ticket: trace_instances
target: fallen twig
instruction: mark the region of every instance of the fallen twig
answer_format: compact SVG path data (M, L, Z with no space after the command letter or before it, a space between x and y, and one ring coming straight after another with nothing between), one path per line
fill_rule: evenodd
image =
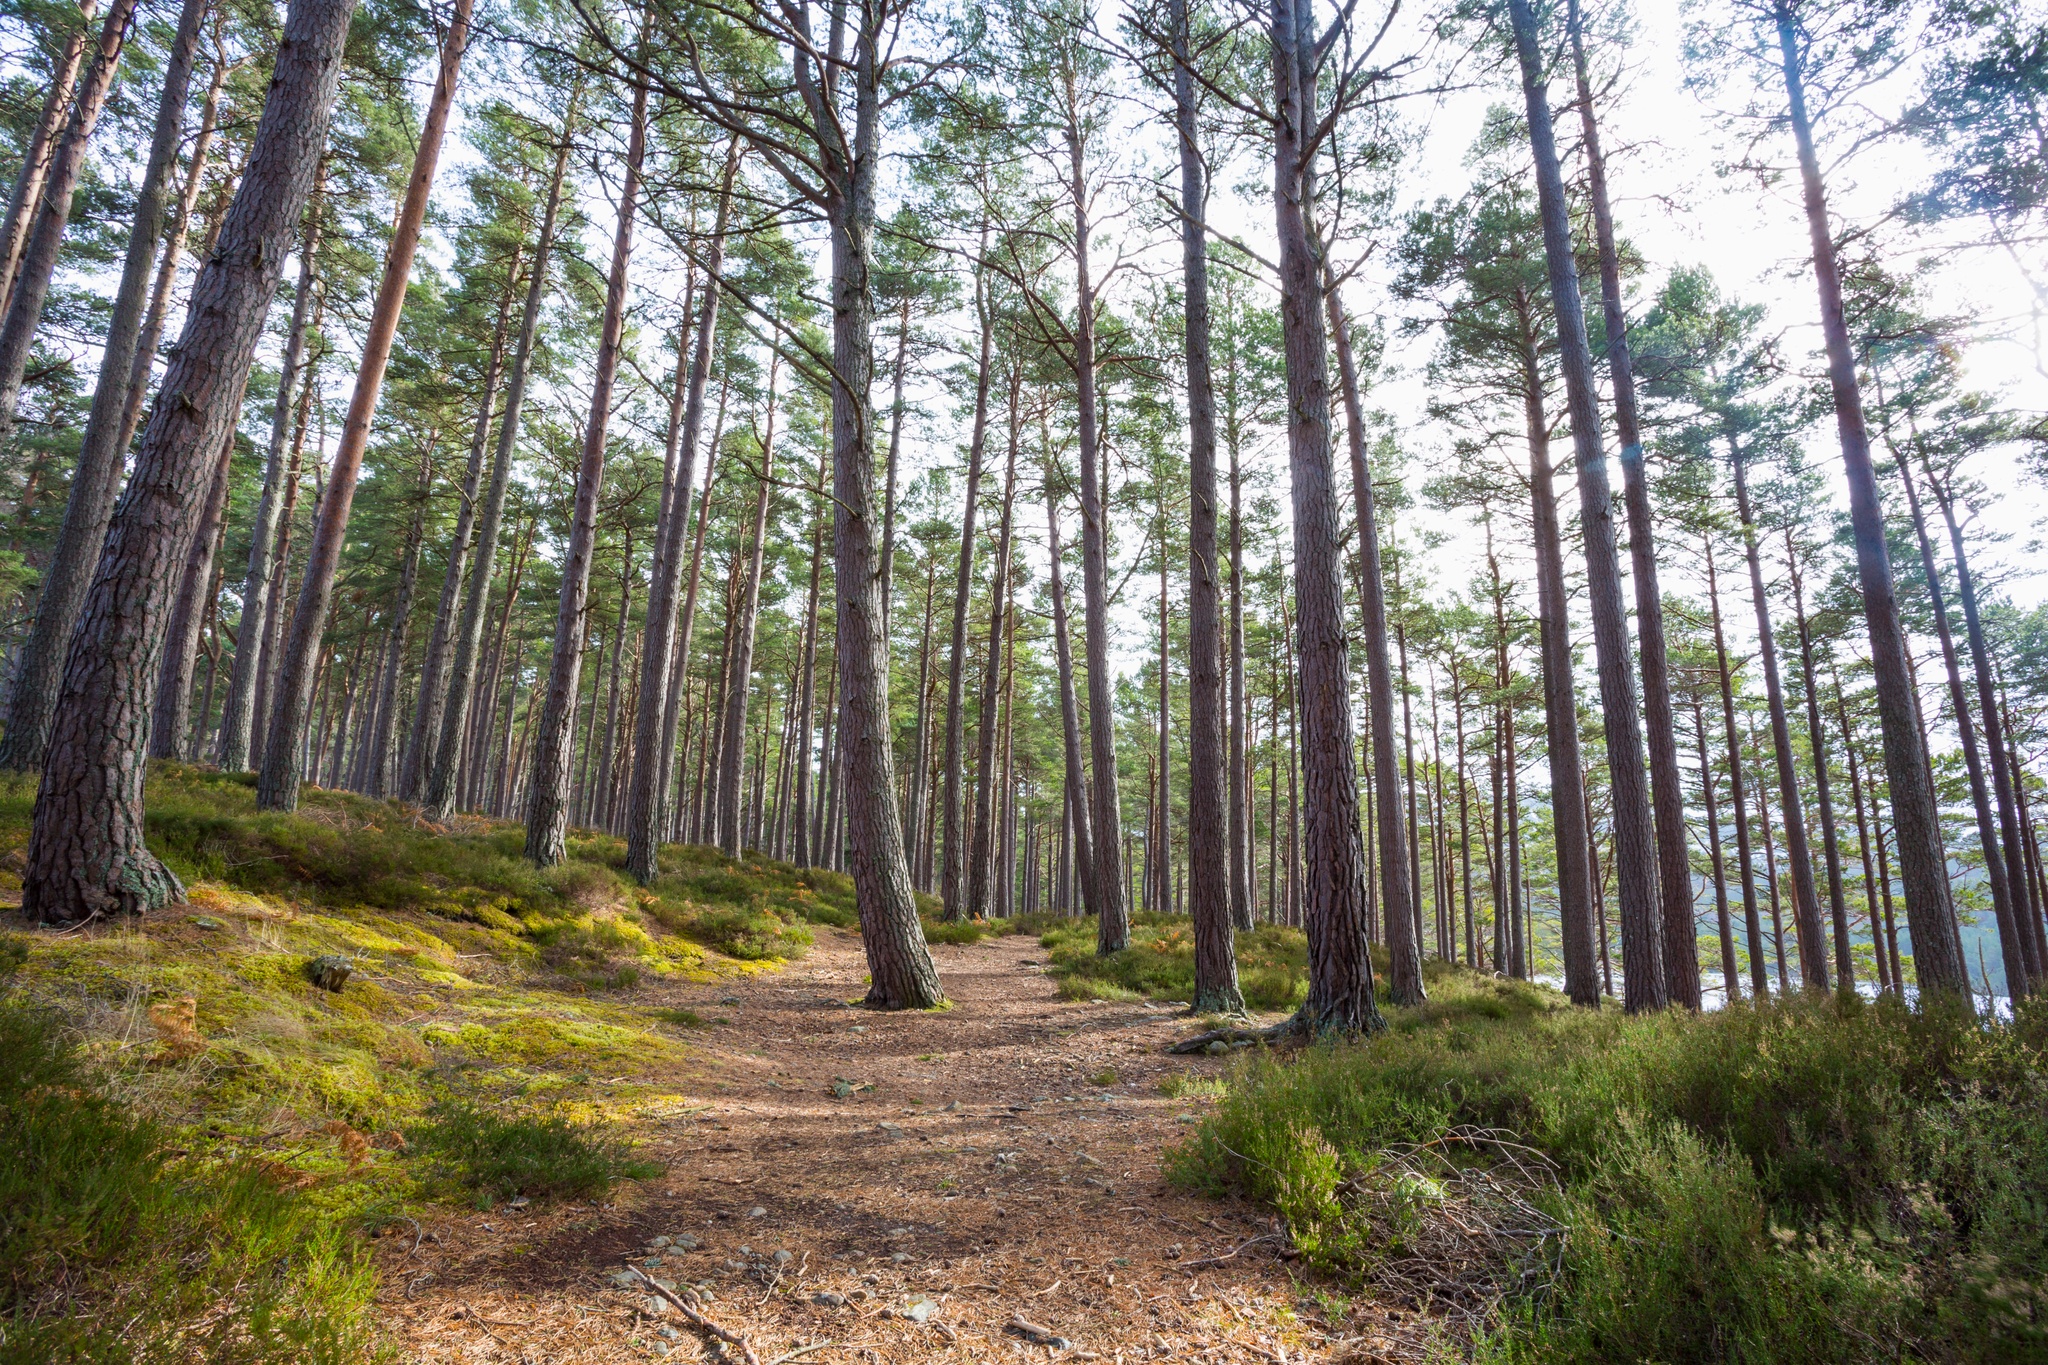
M838 1344L834 1341L825 1341L802 1347L788 1352L769 1361L767 1365L783 1365L787 1362L795 1360L805 1355L832 1347Z
M1273 1233L1265 1233L1253 1237L1243 1242L1225 1254L1186 1262L1178 1263L1178 1268L1192 1271L1199 1267L1221 1264L1237 1257L1242 1251L1256 1244L1277 1240Z
M722 1341L738 1348L747 1365L761 1365L760 1359L745 1337L724 1327L705 1315L696 1307L660 1284L638 1267L628 1266L629 1270L645 1285L677 1308L691 1323Z

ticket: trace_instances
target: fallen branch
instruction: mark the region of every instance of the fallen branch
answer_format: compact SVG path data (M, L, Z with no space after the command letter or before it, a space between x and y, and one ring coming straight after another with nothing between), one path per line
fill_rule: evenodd
M1013 1316L1007 1326L1035 1343L1049 1346L1055 1349L1070 1349L1074 1343L1047 1328L1037 1325L1019 1314Z
M761 1365L760 1359L745 1337L729 1330L703 1314L699 1309L660 1284L638 1267L628 1266L629 1270L646 1286L674 1306L694 1325L726 1343L738 1348L747 1365Z
M833 1341L825 1341L802 1347L788 1352L771 1360L767 1365L784 1365L805 1355L832 1347L839 1344Z
M1237 1044L1258 1042L1268 1043L1299 1034L1303 1027L1298 1017L1291 1017L1283 1022L1264 1027L1251 1029L1232 1027L1209 1031L1171 1045L1165 1050L1170 1054L1189 1054L1202 1051L1213 1043Z
M1252 1246L1277 1239L1273 1233L1265 1233L1253 1237L1245 1241L1225 1254L1192 1261L1178 1263L1178 1268L1192 1270L1199 1267L1221 1264L1236 1258L1241 1252Z

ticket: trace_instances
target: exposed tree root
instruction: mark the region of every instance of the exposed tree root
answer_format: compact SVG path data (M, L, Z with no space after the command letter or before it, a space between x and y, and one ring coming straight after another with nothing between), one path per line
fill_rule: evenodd
M1269 1043L1296 1036L1306 1036L1305 1025L1298 1014L1274 1025L1258 1028L1243 1028L1233 1027L1209 1031L1173 1044L1165 1050L1170 1054L1188 1054L1205 1051L1213 1042L1231 1045L1254 1043Z

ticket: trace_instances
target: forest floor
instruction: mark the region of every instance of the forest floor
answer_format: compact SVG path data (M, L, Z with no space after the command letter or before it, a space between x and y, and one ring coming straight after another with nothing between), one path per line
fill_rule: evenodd
M848 1005L864 991L862 946L851 931L823 929L808 956L779 970L715 983L653 983L646 1003L697 1012L708 1024L669 1066L639 1072L643 1093L670 1101L637 1105L639 1152L667 1161L666 1177L621 1186L606 1204L438 1212L379 1239L380 1319L407 1359L434 1361L604 1362L656 1358L898 1362L1033 1359L1228 1361L1375 1360L1372 1311L1325 1296L1287 1259L1269 1216L1181 1191L1162 1180L1161 1157L1210 1102L1186 1082L1223 1061L1166 1057L1162 1049L1192 1025L1184 1010L1148 1003L1061 1002L1036 939L1015 936L933 947L952 1008L886 1015ZM701 1313L747 1345L724 1344L635 1281L629 1265L701 1297Z

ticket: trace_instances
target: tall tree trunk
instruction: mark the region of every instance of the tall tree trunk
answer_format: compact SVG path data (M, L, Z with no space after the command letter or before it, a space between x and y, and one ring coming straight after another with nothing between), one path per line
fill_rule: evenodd
M72 645L37 802L24 879L23 912L48 922L78 922L114 913L139 913L183 896L181 884L144 846L142 814L143 753L177 564L203 515L210 469L234 424L256 343L295 227L305 207L338 86L352 0L293 0L249 160L217 246L195 281L184 328L138 453L134 473L110 524L106 545Z
M1594 376L1573 250L1568 205L1556 149L1536 21L1529 0L1510 0L1509 8L1520 65L1534 159L1546 257L1576 457L1576 469L1610 780L1620 924L1625 967L1624 1005L1631 1012L1661 1009L1671 1001L1663 954L1665 926L1659 898L1657 846L1644 770L1643 739L1638 715L1634 673ZM1696 946L1690 955L1696 977Z
M1238 1012L1244 1008L1235 959L1233 889L1242 870L1242 850L1233 853L1224 797L1230 770L1225 753L1225 705L1217 534L1216 405L1210 353L1210 323L1205 228L1208 193L1207 174L1197 140L1197 105L1191 63L1188 0L1173 0L1174 84L1180 170L1184 340L1189 416L1189 716L1188 835L1190 906L1195 935L1194 1009L1199 1013Z
M419 578L421 548L432 485L432 463L423 459L417 491L418 499L407 543L397 597L394 603L382 677L378 681L372 726L365 731L367 758L363 766L361 785L365 795L382 799L391 786L392 750L410 618ZM474 477L468 480L468 492L472 500L476 490Z
M1866 811L1859 759L1838 673L1832 678L1835 695L1835 711L1842 737L1845 759L1849 770L1852 799L1856 816L1866 915L1869 922L1880 990L1898 990L1898 984L1891 972L1880 915L1876 874L1873 869L1871 833Z
M1083 759L1068 610L1058 518L1056 486L1048 469L1045 486L1053 634L1061 713L1064 788L1070 816L1069 847L1084 914L1099 914L1099 883L1096 877L1087 780Z
M286 455L293 433L296 391L311 377L304 369L307 339L313 316L319 233L318 204L307 212L299 252L299 271L273 411L263 487L257 507L241 599L241 619L219 745L219 765L230 772L250 768L252 737L273 598L285 568L273 558L279 536L278 502L287 495ZM296 449L291 486L296 487Z
M1968 998L1967 968L1961 958L1934 788L1917 710L1853 352L1846 323L1839 270L1806 100L1795 21L1788 0L1778 0L1775 10L1791 122L1796 144L1840 446L1850 492L1851 521L1877 690L1887 772L1918 980L1924 991Z
M1083 132L1070 117L1066 131L1068 185L1073 211L1072 232L1076 295L1072 364L1076 382L1078 438L1080 456L1085 650L1093 788L1090 820L1098 922L1098 954L1107 956L1129 945L1129 925L1120 842L1122 820L1115 749L1115 701L1108 646L1109 578L1107 539L1106 474L1101 447L1096 345L1096 295L1090 259L1091 228Z
M44 102L29 138L0 229L0 312L6 307L47 181L56 142L70 112L78 69L86 49L98 0L82 0L78 7L79 20L69 25L61 47L54 55Z
M917 708L911 751L912 757L906 816L906 837L910 840L913 886L929 891L929 862L922 833L926 829L930 784L931 655L936 583L937 555L926 554L926 581L918 661ZM819 563L822 553L821 524L812 535L812 572L806 617L803 711L806 718L802 731L805 757L798 792L799 815L808 814L812 724L810 720L818 614ZM798 835L799 865L810 865L804 860L810 847L800 823ZM825 470L821 466L819 484L821 493Z
M443 584L421 667L419 701L400 761L396 794L404 801L418 802L426 780L426 770L437 741L446 699L445 677L454 643L456 614L473 546L485 456L489 448L495 405L501 379L511 315L525 242L521 237L506 264L505 288L501 295L484 374Z
M627 870L644 884L657 876L664 777L673 757L674 730L672 696L683 687L688 647L677 657L683 539L690 524L691 496L696 486L696 461L716 333L731 188L738 169L738 141L728 146L714 229L706 252L704 301L695 322L694 343L679 337L676 385L671 400L665 456L662 517L657 529L641 660L640 701L636 714L633 762L627 804ZM695 576L693 563L690 606L694 608Z
M730 629L731 645L722 733L716 842L728 857L739 858L744 845L742 787L747 722L771 498L779 352L771 360L767 394L765 429L760 441L760 466L749 553L737 607Z
M1732 1005L1741 998L1739 974L1736 958L1715 789L1703 709L1696 702L1694 711L1703 801L1709 837L1709 848L1722 960L1724 991L1724 1003Z
M1245 664L1244 577L1239 447L1234 425L1228 451L1231 506L1230 547L1231 580L1229 616L1230 724L1229 734L1231 795L1229 808L1231 851L1231 902L1234 927L1245 934L1255 927L1254 885L1254 841L1248 713L1249 699Z
M833 353L832 416L837 667L841 724L832 803L841 803L870 978L869 1004L884 1008L926 1008L943 998L935 966L925 945L909 879L893 773L893 734L889 706L888 640L875 533L872 373L874 203L880 156L882 10L863 10L851 64L852 146L839 134L826 134L828 224L832 259ZM844 127L823 106L823 95L813 86L811 115L816 128ZM838 862L836 837L829 861Z
M1642 673L1644 716L1656 840L1663 964L1670 1001L1696 1011L1702 1006L1693 888L1651 510L1612 210L1588 67L1580 0L1569 0L1567 14L1600 272L1606 352L1612 386L1628 525L1631 572L1637 615L1637 651Z
M1310 0L1275 0L1271 30L1275 84L1275 211L1280 250L1281 317L1289 399L1288 438L1294 549L1298 673L1307 795L1306 883L1301 904L1309 951L1308 995L1296 1019L1311 1034L1371 1032L1382 1028L1366 939L1365 874L1351 718L1351 687L1331 432L1327 337L1324 321L1326 267L1313 215L1316 195L1318 45Z
M1826 730L1821 721L1819 687L1810 622L1804 604L1803 583L1790 527L1785 532L1788 571L1791 581L1798 634L1809 743L1815 774L1817 803L1822 832L1823 857L1827 873L1835 955L1837 987L1854 990L1854 966L1829 768Z
M75 190L85 165L87 146L110 92L135 9L136 0L112 0L62 137L51 154L41 199L0 319L0 442L5 442L15 430L17 405L32 348L68 224ZM183 62L182 80L189 80L190 56ZM182 117L183 91L179 92L177 119ZM197 16L191 25L196 43Z
M598 781L589 823L608 831L612 828L611 793L615 746L619 737L618 726L622 668L630 619L630 604L633 575L632 540L628 533L623 547L619 611L613 634L616 643L612 652L610 677L607 686L606 716L602 742L599 750Z
M1000 818L1000 785L997 779L999 729L997 714L1005 639L1009 626L1009 593L1017 455L1020 437L1019 400L1023 376L1019 366L1010 366L1007 412L1009 433L996 554L990 582L990 623L987 654L980 697L973 819L967 880L966 915L972 918L987 918L991 912L990 883L998 851L997 822Z
M567 161L576 128L576 112L581 90L580 83L570 95L528 280L519 333L505 386L504 410L493 455L491 479L478 524L477 535L438 727L430 754L423 738L421 763L431 763L420 801L431 820L446 821L456 806L456 772L469 717L477 655L479 651L508 487L522 416L525 393L557 224ZM436 704L423 697L422 707Z
M63 522L42 579L34 623L19 655L0 750L0 768L31 772L41 766L68 645L117 496L127 448L124 427L131 386L145 384L153 354L138 361L142 327L158 246L162 237L202 22L210 0L184 0L167 61L151 144L135 208L120 281L105 336L96 386L73 474ZM169 747L183 751L183 729L165 739ZM24 177L41 152L32 142Z
M1718 578L1711 535L1702 537L1707 569L1708 592L1716 652L1717 671L1731 783L1731 801L1753 995L1760 1000L1769 996L1751 840L1739 734L1736 724L1731 671L1718 592Z
M1759 538L1748 489L1746 455L1736 447L1731 430L1729 440L1740 521L1751 584L1779 788L1779 801L1793 886L1794 924L1804 989L1820 991L1830 990L1825 936L1814 878L1802 795L1799 788L1767 594L1761 570Z
M1522 354L1526 436L1529 443L1534 537L1537 558L1539 647L1545 704L1546 750L1550 768L1557 867L1561 945L1567 993L1575 1004L1598 1009L1600 997L1593 918L1593 886L1579 745L1577 703L1560 530L1550 450L1549 420L1542 403L1542 385L1533 330L1524 331ZM1526 299L1522 304L1526 330L1531 315Z
M726 386L722 383L719 420L705 458L706 476L698 503L689 574L677 633L672 670L673 682L665 689L664 716L660 738L664 756L657 778L656 809L664 819L671 810L677 813L678 839L682 838L682 828L694 828L694 820L686 823L682 816L687 806L678 793L669 792L676 740L678 707L681 695L687 686L712 485L717 470L718 430L722 428ZM706 715L700 725L708 725L708 688L705 695ZM696 789L702 791L701 762Z
M965 913L966 871L963 793L965 750L964 721L964 686L968 669L967 624L979 497L985 457L994 320L981 261L987 234L984 228L975 277L975 307L980 329L973 424L951 620L942 777L942 809L940 895L946 920L959 920Z
M234 438L232 431L224 442L215 470L210 474L208 501L185 558L179 594L171 614L157 688L157 702L152 719L150 757L182 761L186 756L185 741L190 725L190 696L193 672L213 577L213 566L223 532Z
M325 632L334 583L351 513L353 496L405 299L468 36L472 0L456 0L442 47L439 71L424 118L409 179L368 325L351 402L318 508L306 566L283 653L256 796L259 809L295 810L301 776L295 758L297 738L304 725L315 679L311 667Z
M906 407L905 387L910 329L911 299L907 290L900 304L897 331L897 345L892 379L893 389L889 443L886 456L880 582L885 636L893 613L893 580L897 524L897 498L900 444Z
M1388 645L1387 608L1372 477L1366 450L1362 397L1346 314L1332 280L1326 300L1342 385L1358 532L1362 621L1366 655L1374 801L1379 851L1380 892L1389 956L1389 995L1396 1005L1417 1005L1426 998L1419 945L1415 935L1414 883L1402 813L1399 760L1394 741L1394 680Z
M611 401L622 343L628 270L646 141L648 91L644 82L636 82L632 99L631 130L595 370L590 415L585 428L576 484L575 506L563 566L549 679L535 745L526 827L525 855L539 866L551 866L565 860L570 770L589 581L604 468Z

